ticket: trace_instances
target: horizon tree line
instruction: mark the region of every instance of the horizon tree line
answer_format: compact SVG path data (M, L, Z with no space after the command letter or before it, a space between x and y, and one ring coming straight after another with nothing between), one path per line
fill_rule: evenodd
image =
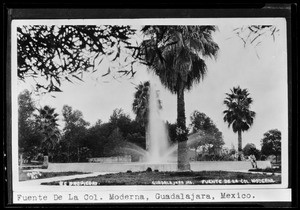
M140 122L130 119L129 115L125 114L122 109L115 109L108 123L103 122L99 120L93 125L91 125L83 119L82 111L77 110L73 110L71 106L65 105L62 110L62 114L65 124L61 131L58 128L57 119L58 115L54 108L47 106L36 108L27 89L19 95L19 147L20 153L23 153L32 158L38 154L48 155L51 161L76 162L86 161L87 157L122 155L122 149L126 142L130 142L139 146L145 149L146 134L145 127L141 126ZM190 135L200 131L201 138L189 146L190 149L209 144L214 145L214 148L221 148L224 143L221 132L215 126L211 119L204 114L196 110L191 115L191 124ZM281 135L280 131L269 130L265 135L264 143L262 143L262 154L267 156L272 154L276 155L276 162L281 150ZM176 143L176 123L172 124L166 122L168 126L171 140L171 142ZM253 148L254 154L258 152Z

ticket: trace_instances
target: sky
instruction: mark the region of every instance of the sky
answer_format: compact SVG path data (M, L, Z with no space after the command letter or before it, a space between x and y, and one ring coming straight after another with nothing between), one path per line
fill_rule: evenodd
M256 114L253 125L249 130L242 133L243 147L248 143L254 143L260 150L260 143L264 133L271 129L279 129L282 133L282 140L287 142L288 114L287 89L287 59L285 21L281 19L269 19L265 22L274 24L280 29L275 39L267 35L258 46L250 45L244 46L241 40L233 31L235 27L250 24L263 24L262 20L247 20L236 18L223 20L217 19L208 19L208 23L213 23L219 28L213 35L214 40L220 47L217 59L206 59L207 73L203 81L193 87L191 91L185 92L186 124L190 125L190 116L193 111L197 110L204 113L211 118L223 135L225 146L230 148L233 144L237 149L237 133L233 132L223 120L223 112L226 108L223 102L226 97L225 93L229 93L232 88L238 85L242 88L246 88L253 100L251 108ZM177 112L176 96L161 86L159 79L144 66L140 65L135 68L137 72L132 80L125 77L116 79L109 77L101 77L107 70L107 64L103 64L94 74L84 74L84 82L77 81L73 83L66 82L62 84L63 93L53 93L35 97L37 106L49 105L55 108L60 115L62 108L65 103L75 109L82 111L85 120L93 124L99 119L103 122L107 122L114 109L121 108L134 119L135 115L132 111L132 104L134 97L135 88L134 84L149 80L155 84L160 93L163 108L162 118L172 123L176 122ZM18 93L26 88L30 90L32 81L26 79L26 83L16 81ZM195 20L187 23L189 24L199 23Z

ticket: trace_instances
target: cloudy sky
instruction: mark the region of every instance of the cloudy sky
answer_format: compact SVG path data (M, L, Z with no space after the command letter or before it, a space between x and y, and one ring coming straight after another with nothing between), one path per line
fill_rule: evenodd
M279 129L282 133L282 140L287 141L288 112L287 97L287 60L285 19L245 19L204 19L181 22L164 20L163 24L216 24L219 30L214 33L214 39L220 48L217 59L206 59L208 72L205 78L190 91L186 93L185 98L187 126L190 122L189 116L195 110L202 112L211 118L223 134L226 146L231 147L232 143L237 149L237 135L227 125L223 120L223 112L226 108L223 104L225 94L238 85L243 88L247 88L254 101L251 109L257 113L253 126L247 131L242 134L244 147L247 143L253 143L259 148L264 133L271 129ZM172 123L176 122L176 96L161 86L158 78L141 65L136 67L136 72L134 79L123 78L101 77L107 70L107 64L102 64L96 73L84 75L84 82L65 83L61 86L64 92L35 97L38 106L49 105L56 107L58 113L61 113L63 105L67 104L78 110L82 111L85 120L93 124L100 118L104 123L108 121L110 116L115 108L121 108L133 118L132 105L135 88L134 84L149 80L156 83L159 90L163 108L162 117ZM279 29L274 40L271 36L263 36L259 45L244 45L241 39L233 32L234 28L249 24L273 24ZM27 79L26 84L15 81L17 93L25 88L31 89L31 82ZM127 21L127 25L133 24L137 27L150 22ZM150 24L162 24L162 21L155 20Z

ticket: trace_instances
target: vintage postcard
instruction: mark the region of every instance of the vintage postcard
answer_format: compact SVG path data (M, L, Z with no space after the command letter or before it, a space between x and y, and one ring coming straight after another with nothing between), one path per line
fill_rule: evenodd
M288 130L288 70L287 23L285 18L160 18L152 19L56 19L13 20L11 25L12 167L13 204L94 203L157 203L252 202L291 202L291 189L287 187L289 182L288 145L290 140Z

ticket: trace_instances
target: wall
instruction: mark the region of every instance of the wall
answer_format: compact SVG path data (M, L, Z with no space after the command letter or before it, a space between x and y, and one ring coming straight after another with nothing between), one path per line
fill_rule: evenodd
M131 162L131 156L129 155L125 156L121 156L111 157L105 157L93 158L89 158L88 160L89 162L102 163L107 163L124 162Z
M177 163L156 164L152 164L142 163L136 162L138 163L49 163L48 171L58 172L69 171L92 172L126 172L127 170L136 171L145 171L149 166L153 170L157 169L160 171L177 171ZM226 171L247 171L252 167L250 161L199 161L195 162L191 162L191 170L196 171L205 171L203 170L217 171L221 170ZM258 168L264 168L271 167L270 161L257 161Z

